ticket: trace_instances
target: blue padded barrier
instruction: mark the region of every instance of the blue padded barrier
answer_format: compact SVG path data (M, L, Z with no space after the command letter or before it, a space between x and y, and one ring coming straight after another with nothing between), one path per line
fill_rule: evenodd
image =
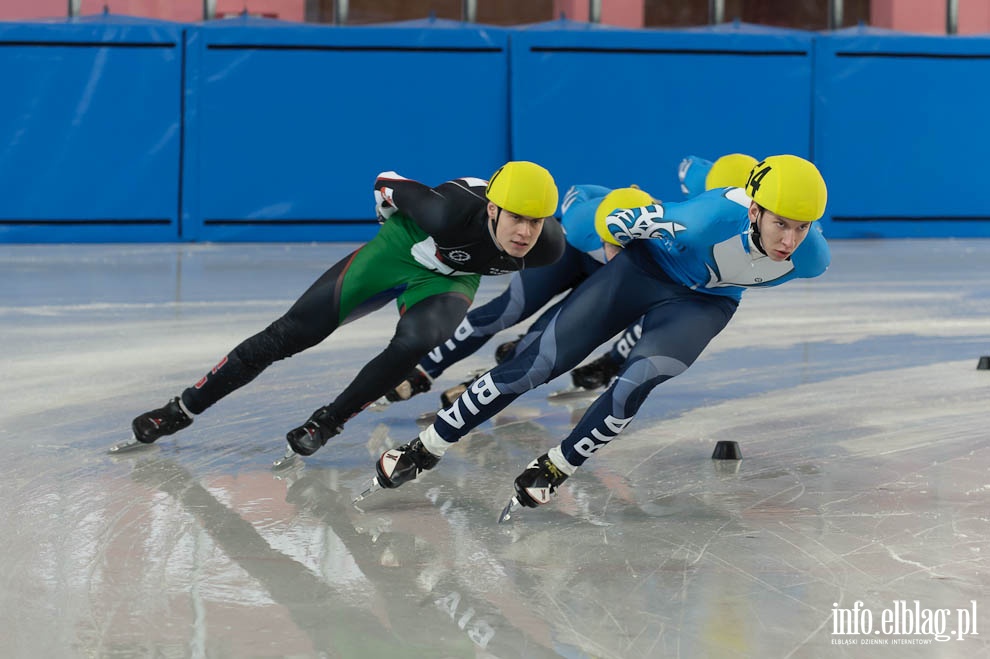
M0 208L0 242L174 241L178 235L182 26L174 23L105 15L71 21L0 24L0 188L3 192Z
M990 236L990 197L986 194L987 155L990 151L990 84L990 37L940 37L912 35L877 29L853 29L820 36L816 42L815 109L814 116L815 158L830 185L830 200L825 229L829 237L862 237Z
M480 25L434 20L365 27L341 27L295 24L261 19L243 18L205 23L188 30L182 238L200 240L366 240L377 232L372 187L376 174L389 169L432 186L459 175L486 178L509 157L508 121L507 38L505 31Z
M0 23L0 190L0 242L216 240L364 240L375 234L370 185L377 172L388 168L430 184L463 175L485 177L508 158L532 159L551 168L562 190L572 183L638 184L663 199L680 199L675 177L678 160L688 153L710 158L735 150L758 156L783 152L813 157L829 182L830 200L824 224L828 237L990 236L990 204L983 193L984 154L990 149L990 132L984 129L990 103L990 37L931 37L860 28L821 35L740 24L678 30L627 30L560 20L511 30L437 20L342 28L245 18L194 25L106 15L67 21Z
M661 199L682 199L675 175L680 158L692 154L713 160L724 153L743 152L757 157L778 153L810 154L811 131L812 33L740 24L681 30L625 30L559 20L511 32L512 156L537 161L549 168L563 189L574 183L598 183L614 187L636 183Z

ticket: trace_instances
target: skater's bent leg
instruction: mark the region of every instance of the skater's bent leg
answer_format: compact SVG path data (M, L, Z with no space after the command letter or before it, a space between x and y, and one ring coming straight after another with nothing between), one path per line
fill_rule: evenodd
M506 407L520 395L552 379L574 367L596 347L642 314L642 301L617 295L616 287L621 287L622 271L616 271L610 276L602 271L594 275L570 294L541 333L532 337L529 345L510 360L503 363L477 380L448 408L438 413L437 420L424 434L431 439L438 438L447 443L455 442L479 425Z
M540 335L544 331L569 296L565 296L547 309L528 327L525 333L516 343L511 354L503 358L499 363L505 362L519 354L531 345Z
M601 269L602 265L593 259L590 255L582 253L576 258L576 263L571 270L571 274L567 288L560 290L568 292L551 306L544 311L527 329L525 333L516 343L511 354L499 361L500 363L520 353L525 349L535 340L537 336L545 330L550 321L575 289L579 286L591 275Z
M513 298L517 293L512 289L519 276L514 276L509 288L486 304L471 310L456 328L453 333L431 348L419 362L419 366L432 378L436 378L452 365L473 354L498 332L518 322L518 316L521 306L517 308Z
M470 310L466 317L449 338L436 346L420 361L419 366L434 379L453 364L473 354L499 332L528 318L545 306L549 301L562 292L568 290L584 277L581 267L581 253L569 245L562 258L552 265L524 270L513 275L506 290L486 304Z
M625 330L613 344L611 350L590 362L571 371L571 377L574 388L592 390L607 385L619 371L622 365L642 333L641 321L637 321Z
M286 313L263 330L239 344L194 386L186 389L181 396L182 403L192 414L199 414L227 395L250 382L274 362L291 356L318 344L332 333L338 326L340 302L336 293L337 283L354 254L336 264L321 276L293 305Z
M653 388L683 372L694 362L711 340L725 327L735 310L736 303L728 298L707 296L687 299L655 308L643 316L643 334L610 387L592 404L572 431L550 455L557 463L561 457L565 462L557 465L570 474L626 428Z
M471 300L460 293L443 293L428 297L409 308L400 319L394 335L385 350L365 365L351 383L334 401L331 406L339 418L346 419L356 414L367 405L398 385L423 356L443 338L448 337L464 316Z
M609 354L614 363L620 364L626 360L641 336L643 329L641 319L627 328L625 332L615 341Z

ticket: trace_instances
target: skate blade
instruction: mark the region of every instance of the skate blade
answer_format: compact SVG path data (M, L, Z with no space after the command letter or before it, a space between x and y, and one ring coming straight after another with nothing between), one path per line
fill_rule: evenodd
M131 439L120 442L112 446L108 450L108 454L119 454L153 446L151 443L143 443L132 437Z
M284 455L280 458L273 461L272 468L276 470L285 469L300 462L299 456L287 445Z
M388 407L393 403L383 396L366 407L368 410L381 412Z
M548 394L547 399L550 401L563 401L598 396L601 392L603 388L588 389L573 386Z
M369 486L369 487L359 494L351 503L357 508L357 504L378 490L383 489L377 477L373 477Z
M513 496L509 501L502 511L498 519L499 524L503 523L511 519L512 511L516 508L521 506L517 497Z
M437 415L437 410L432 412L427 412L420 415L416 418L416 423L421 426L428 426L432 424L436 421Z

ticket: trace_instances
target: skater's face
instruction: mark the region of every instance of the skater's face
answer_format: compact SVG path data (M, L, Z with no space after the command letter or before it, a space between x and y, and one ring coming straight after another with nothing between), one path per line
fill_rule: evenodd
M516 214L500 208L493 203L489 202L488 207L489 218L494 226L494 238L501 248L509 255L515 257L523 257L532 249L539 237L544 223L544 218L535 218Z
M807 236L812 223L797 221L781 217L761 207L754 202L750 205L749 214L751 222L755 222L760 232L760 243L764 251L772 261L783 261L789 258Z

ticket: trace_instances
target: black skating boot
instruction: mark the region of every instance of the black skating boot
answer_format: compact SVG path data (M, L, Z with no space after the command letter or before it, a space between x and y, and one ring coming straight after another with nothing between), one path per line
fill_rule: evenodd
M477 375L444 391L441 395L440 399L442 408L447 408L451 406L455 400L461 396L473 382L477 380L481 375Z
M621 366L613 360L609 352L587 364L576 368L571 371L572 381L575 387L586 389L593 389L605 386L617 375Z
M498 366L512 357L517 346L522 337L520 337L512 341L500 344L495 351L495 361Z
M424 393L430 390L432 381L429 375L420 368L416 367L405 377L404 381L395 388L385 394L385 398L391 402L396 402L409 399L417 394Z
M193 421L192 417L183 409L180 403L180 399L176 397L171 400L163 407L142 414L132 420L132 429L134 438L140 442L148 444L152 443L161 437L171 435L191 425Z
M396 488L405 483L416 478L422 471L431 469L439 462L440 457L429 452L420 439L417 438L408 443L383 453L376 465L378 483L385 488Z
M533 508L549 502L551 495L555 494L558 487L569 477L562 471L549 459L548 454L544 454L529 464L525 470L514 481L517 501L524 506Z
M307 421L301 426L289 431L286 436L287 443L294 452L302 456L308 456L313 454L331 438L343 431L343 421L333 414L328 406L324 406L315 411Z

